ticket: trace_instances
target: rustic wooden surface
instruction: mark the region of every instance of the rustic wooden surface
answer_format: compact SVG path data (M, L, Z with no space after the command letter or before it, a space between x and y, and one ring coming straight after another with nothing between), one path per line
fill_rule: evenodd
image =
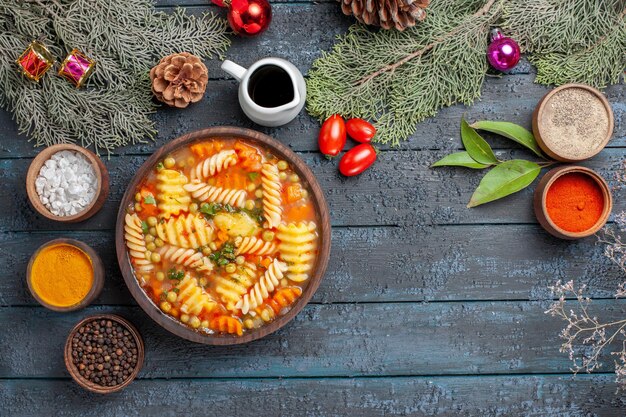
M593 238L571 243L550 237L536 223L532 210L532 189L493 204L471 210L464 208L481 174L460 169L428 169L437 158L460 147L459 122L465 112L469 120L486 119L514 121L529 127L532 109L548 88L534 84L532 68L524 62L510 75L486 78L482 98L471 107L453 106L420 124L415 135L395 150L382 145L378 163L359 178L340 178L334 161L327 161L316 152L317 123L303 112L294 122L278 129L265 129L248 122L236 103L237 84L220 71L218 60L209 62L210 80L205 100L185 110L161 109L156 116L159 133L156 142L125 147L105 161L111 176L111 194L102 211L84 223L70 226L46 221L29 206L23 183L29 162L38 153L18 132L8 113L0 112L0 265L4 272L0 285L0 415L126 416L153 415L341 415L624 416L626 398L615 389L612 359L604 355L605 366L598 374L571 376L567 357L558 351L561 322L544 315L550 296L546 287L558 279L588 284L596 311L611 319L626 315L626 302L612 299L613 290L625 277L603 257ZM216 347L198 345L172 336L152 322L130 297L115 261L113 228L117 206L134 171L158 146L189 131L215 125L233 125L256 128L286 143L306 161L318 177L329 203L333 228L333 248L327 275L312 301L291 323L275 334L244 346ZM71 327L85 315L105 312L121 314L135 323L147 343L145 365L137 380L122 392L103 397L83 391L71 381L63 365L63 343ZM24 279L28 258L39 245L58 236L84 240L99 252L108 271L103 294L87 310L66 314L53 313L38 306L29 293ZM263 56L281 56L294 62L305 74L312 61L351 23L334 1L273 1L274 19L268 32L255 39L235 39L226 57L246 66ZM608 148L586 164L609 178L626 154L626 92L623 85L605 89L616 115L615 135ZM225 13L203 0L159 0L164 10L180 3L196 14L209 10ZM529 155L507 141L490 138L500 156ZM615 194L615 211L626 210L623 191Z

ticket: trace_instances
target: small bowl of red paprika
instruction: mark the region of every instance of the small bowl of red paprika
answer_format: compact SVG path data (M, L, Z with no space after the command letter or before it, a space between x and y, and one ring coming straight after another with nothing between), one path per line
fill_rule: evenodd
M591 236L599 230L606 224L612 209L612 198L609 186L601 176L591 169L580 166L564 166L553 169L543 176L535 191L534 198L534 208L536 217L544 229L554 236L559 238L572 240Z

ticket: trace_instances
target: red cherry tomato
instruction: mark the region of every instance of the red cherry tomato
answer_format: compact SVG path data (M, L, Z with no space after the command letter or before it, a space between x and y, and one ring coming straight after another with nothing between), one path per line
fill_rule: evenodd
M356 146L344 154L339 163L339 171L345 176L354 176L360 174L372 165L375 161L377 157L375 149L369 143L365 143Z
M319 149L324 155L335 156L339 154L345 146L346 140L346 129L344 120L340 115L336 114L331 116L322 124L318 139Z
M376 134L376 130L374 126L368 122L362 119L358 118L349 119L346 123L346 128L348 136L349 136L356 141L362 143L370 143L372 139Z

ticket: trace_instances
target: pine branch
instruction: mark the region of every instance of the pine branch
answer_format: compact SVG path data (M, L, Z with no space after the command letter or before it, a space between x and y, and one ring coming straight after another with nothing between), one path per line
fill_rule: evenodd
M507 33L518 41L538 70L537 82L556 85L575 81L600 87L619 82L626 64L626 36L624 18L625 0L481 0L438 0L432 2L427 19L418 26L404 32L392 30L371 31L362 26L354 25L346 35L341 37L330 53L325 53L315 62L309 74L307 111L320 120L337 113L347 117L361 117L375 121L378 129L377 142L396 144L412 135L420 121L435 114L440 108L459 102L470 105L478 96L487 70L485 55L489 26L502 26Z
M538 54L531 55L530 60L537 68L536 82L548 85L560 85L573 82L588 84L598 88L604 88L608 85L619 83L623 75L623 70L626 66L626 22L623 21L613 27L611 31L589 47L571 54L558 53Z
M229 44L226 22L209 13L198 17L186 15L181 8L170 15L156 11L151 0L22 0L0 2L0 105L12 111L21 133L28 133L38 146L64 142L78 142L85 146L93 146L96 150L110 152L116 147L132 143L140 143L155 136L154 121L149 117L156 109L150 89L148 71L162 56L172 52L187 51L206 58L222 54ZM41 39L55 56L61 59L74 47L97 59L97 69L89 79L85 88L77 89L66 81L54 75L52 70L36 84L19 74L14 61L33 39Z
M391 30L387 31L371 32L363 26L355 25L335 46L332 53L324 55L314 63L308 82L308 110L313 116L323 119L337 112L347 117L359 116L376 121L379 133L376 139L380 142L396 145L415 131L417 123L427 117L434 115L438 109L459 101L468 104L478 97L486 69L484 55L489 27L499 16L500 1L477 1L440 0L433 3L428 19L417 27L403 32Z

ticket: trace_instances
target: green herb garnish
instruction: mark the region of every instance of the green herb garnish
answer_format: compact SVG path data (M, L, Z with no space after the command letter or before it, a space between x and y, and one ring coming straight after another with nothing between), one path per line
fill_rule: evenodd
M254 182L259 177L259 173L257 172L249 172L248 175L249 179Z
M149 231L149 226L146 221L142 221L141 223L141 227L143 234L147 234Z
M173 268L168 271L168 277L170 280L174 280L179 281L183 279L185 275L184 271L180 270L181 271L177 271L177 270Z
M144 198L144 203L150 205L156 205L156 201L153 195L150 194Z
M159 171L163 170L164 169L164 165L163 162L159 162L156 166L156 170Z

